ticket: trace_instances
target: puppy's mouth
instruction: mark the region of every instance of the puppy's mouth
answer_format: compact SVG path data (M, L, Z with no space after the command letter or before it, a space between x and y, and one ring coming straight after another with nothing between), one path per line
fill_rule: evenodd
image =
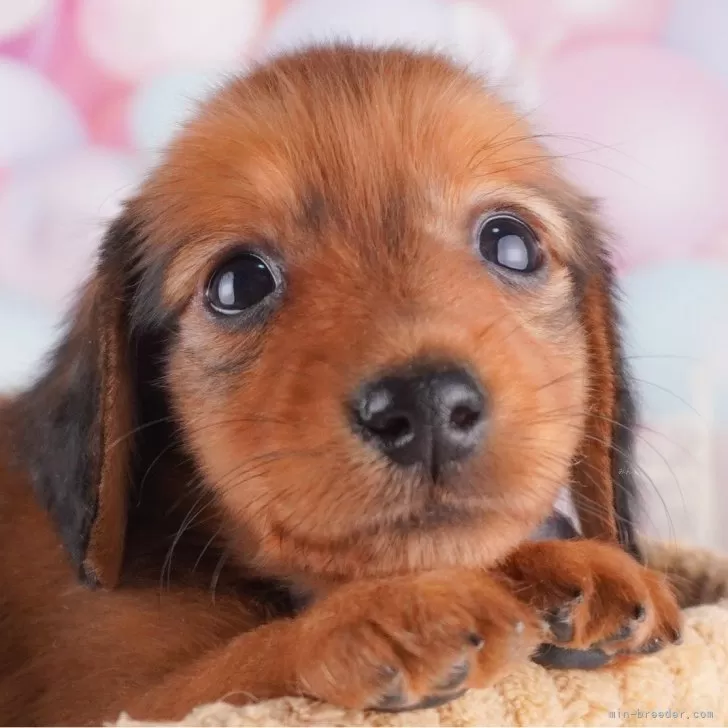
M430 476L414 477L409 484L407 497L395 503L383 504L380 515L373 520L373 528L404 534L416 531L432 531L476 524L481 522L496 510L496 500L485 492L482 486L477 488L475 482L471 483L466 479L458 478L454 481L433 480Z
M401 533L408 533L414 531L435 530L447 527L460 527L473 523L483 516L483 510L461 505L434 503L422 509L406 514L396 516L390 526L392 530Z
M549 512L559 491L544 487L536 494L530 489L520 487L514 483L500 482L482 472L464 472L456 474L453 478L435 482L422 474L407 481L407 487L399 491L398 498L382 497L380 511L372 517L370 513L366 523L352 529L362 535L374 535L388 532L402 536L423 533L451 532L455 530L488 529L504 522L523 523L535 523Z

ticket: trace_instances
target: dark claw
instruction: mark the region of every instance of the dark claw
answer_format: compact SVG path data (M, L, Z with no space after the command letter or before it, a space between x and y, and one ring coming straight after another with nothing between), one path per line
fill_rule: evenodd
M376 710L387 712L395 712L402 709L405 709L405 696L401 692L384 695L374 708Z
M605 640L606 643L622 641L630 637L633 633L635 629L635 625L631 623L626 625Z
M435 688L439 691L451 691L459 687L467 678L470 672L470 664L469 660L465 659L455 665L454 665L446 679Z
M607 644L615 642L619 642L627 639L633 635L636 630L638 625L644 621L647 615L646 607L641 603L634 608L632 620L604 641L602 644Z
M475 649L479 651L483 647L484 643L484 639L479 635L472 632L467 635L467 640Z
M545 614L545 619L548 624L555 639L561 642L568 642L573 639L574 634L573 617L573 609L584 601L584 592L581 590L575 590L565 604L550 611Z
M581 669L586 670L597 669L606 665L611 661L612 657L600 649L594 648L587 650L577 650L547 644L541 646L531 659L541 666L560 669Z
M648 655L656 653L663 649L666 645L658 638L653 638L636 650L637 653L645 655Z
M382 697L375 707L375 709L388 710L395 710L404 705L406 698L403 688L401 674L398 669L390 665L383 665L378 669L384 683L389 683L387 691Z
M555 639L562 642L568 642L573 638L574 632L571 609L569 606L564 606L547 613L545 618Z
M390 665L383 665L379 667L379 672L383 679L384 680L393 680L399 675L400 671L396 668Z

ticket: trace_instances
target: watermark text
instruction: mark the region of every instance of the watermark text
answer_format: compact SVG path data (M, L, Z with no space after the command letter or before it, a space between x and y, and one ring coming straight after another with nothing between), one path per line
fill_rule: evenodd
M699 710L687 711L655 710L637 710L628 711L608 711L609 718L614 720L618 719L622 720L633 719L670 720L679 720L684 721L713 719L714 715L713 711L697 711Z

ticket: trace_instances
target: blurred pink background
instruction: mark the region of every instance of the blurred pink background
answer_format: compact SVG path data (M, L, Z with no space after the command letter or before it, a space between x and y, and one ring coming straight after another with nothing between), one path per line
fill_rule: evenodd
M339 38L441 49L481 71L530 118L569 175L604 202L604 216L615 235L625 306L629 352L643 404L638 461L647 482L645 528L656 534L728 549L728 240L728 0L19 0L0 5L0 390L22 386L34 374L72 292L89 269L102 229L177 127L223 74L244 70L249 61L311 41Z

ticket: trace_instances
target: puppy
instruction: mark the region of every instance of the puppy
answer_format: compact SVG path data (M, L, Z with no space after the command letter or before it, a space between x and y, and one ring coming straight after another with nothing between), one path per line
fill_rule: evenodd
M177 720L196 704L223 699L238 703L296 693L354 708L401 710L437 704L491 681L528 657L565 665L574 654L597 655L602 662L657 649L679 638L679 610L665 582L640 563L631 526L630 438L634 415L619 340L610 263L589 203L564 183L524 122L472 76L441 58L402 51L330 47L279 58L224 88L182 132L110 229L66 333L39 382L0 408L0 619L0 721L4 724L91 724L114 719L122 709L139 719ZM563 485L571 485L584 539L534 541L528 538L549 515Z

